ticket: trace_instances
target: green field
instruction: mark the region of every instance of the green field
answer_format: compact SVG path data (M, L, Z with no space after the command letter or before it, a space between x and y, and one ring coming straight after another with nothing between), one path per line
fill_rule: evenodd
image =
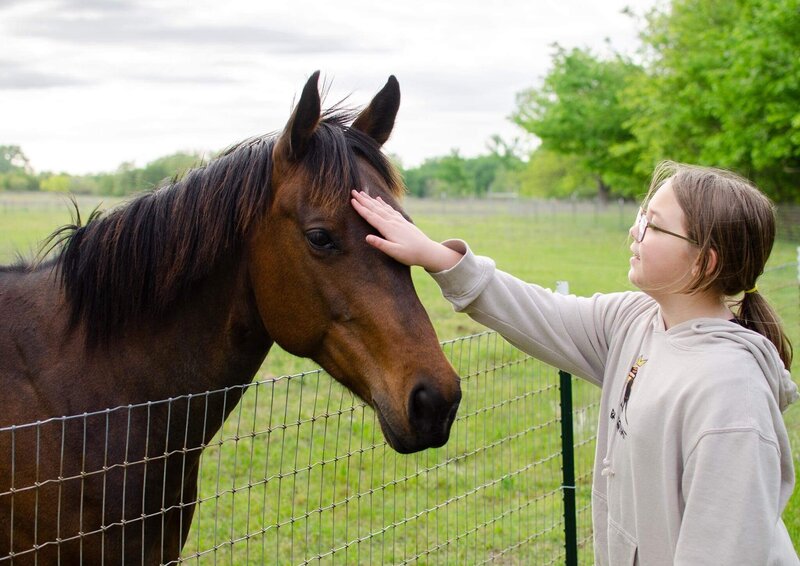
M526 357L466 317L453 312L431 279L419 269L413 279L448 355L463 379L464 398L447 447L400 457L385 446L373 413L308 362L278 351L271 353L252 385L205 454L201 468L200 502L184 556L195 563L404 563L440 564L494 561L503 564L562 563L558 380L555 370ZM409 201L406 207L417 223L434 238L462 237L470 242L476 253L493 256L500 268L549 287L564 279L576 295L629 289L627 226L635 211L632 206L597 209L590 205L557 205L553 203ZM17 251L29 256L44 235L70 219L64 201L41 195L0 195L0 263L12 262ZM795 244L779 241L759 286L777 307L796 345L800 342L800 300L796 278ZM590 520L587 513L597 393L593 387L575 381L575 423L580 536L588 537ZM800 409L794 407L786 413L797 469L800 452ZM796 492L784 516L794 541L800 540L800 497ZM590 544L581 550L581 563L591 564ZM94 204L87 198L80 206L86 215Z

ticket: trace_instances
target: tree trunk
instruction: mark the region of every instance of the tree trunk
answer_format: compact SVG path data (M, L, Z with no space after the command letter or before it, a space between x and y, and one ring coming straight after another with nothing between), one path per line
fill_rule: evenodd
M611 187L602 181L602 177L598 176L597 179L597 188L598 192L597 195L599 202L603 204L607 204L610 196Z

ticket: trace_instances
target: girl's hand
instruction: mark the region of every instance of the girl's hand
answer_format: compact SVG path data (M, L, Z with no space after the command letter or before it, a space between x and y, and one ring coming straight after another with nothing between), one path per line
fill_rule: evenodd
M386 203L380 197L376 199L363 192L353 190L351 202L356 211L384 237L380 237L372 234L366 236L366 242L399 262L408 265L418 265L431 272L443 271L452 267L462 258L461 254L428 238L419 228L404 218L402 214Z

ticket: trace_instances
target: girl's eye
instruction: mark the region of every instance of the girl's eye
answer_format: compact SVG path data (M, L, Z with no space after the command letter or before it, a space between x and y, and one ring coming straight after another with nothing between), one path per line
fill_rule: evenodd
M334 241L328 232L322 229L313 229L306 232L306 239L313 248L320 250L332 250L336 248Z

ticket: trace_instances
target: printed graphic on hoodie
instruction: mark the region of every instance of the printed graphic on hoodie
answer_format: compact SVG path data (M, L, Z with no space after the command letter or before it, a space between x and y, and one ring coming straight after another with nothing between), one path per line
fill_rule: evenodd
M641 367L645 365L647 362L643 355L640 355L628 372L623 392L622 400L620 402L618 411L612 410L610 414L610 419L615 420L616 428L623 439L628 435L625 427L628 423L627 416L627 409L635 379Z

